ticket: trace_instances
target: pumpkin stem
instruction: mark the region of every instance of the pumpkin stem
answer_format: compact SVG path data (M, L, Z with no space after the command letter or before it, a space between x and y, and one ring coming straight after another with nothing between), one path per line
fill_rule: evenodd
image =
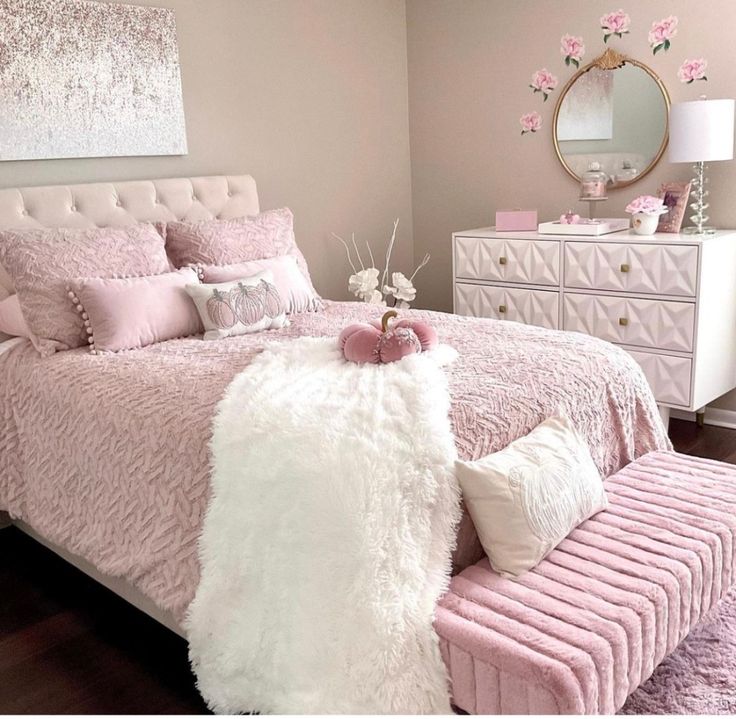
M388 324L389 320L398 316L398 313L394 310L388 310L383 316L381 321L383 334L388 331Z

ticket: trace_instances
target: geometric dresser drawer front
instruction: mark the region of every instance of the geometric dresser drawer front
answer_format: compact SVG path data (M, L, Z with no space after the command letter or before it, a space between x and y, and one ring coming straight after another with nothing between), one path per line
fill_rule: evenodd
M691 297L696 297L697 286L698 248L692 245L657 245L635 244L567 242L565 246L565 287Z
M457 278L499 281L514 283L558 286L560 275L560 243L556 241L536 240L486 239L467 237L457 237L455 243L455 273Z
M558 329L559 305L559 292L536 290L470 284L455 282L455 313L462 315L515 321L553 329Z
M692 360L688 358L654 354L645 352L629 351L631 355L641 367L652 389L656 400L662 404L677 405L687 408L690 404L691 370Z
M693 352L695 319L695 305L691 303L670 301L638 299L607 295L591 295L566 292L564 296L564 312L563 329L586 333L614 343L650 348L688 352Z

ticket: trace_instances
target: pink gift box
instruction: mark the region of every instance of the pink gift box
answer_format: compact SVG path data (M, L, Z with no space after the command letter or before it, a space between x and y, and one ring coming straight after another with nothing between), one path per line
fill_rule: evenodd
M500 210L496 212L495 219L495 227L496 231L536 231L538 227L538 216L536 210L525 210L515 209L513 210Z

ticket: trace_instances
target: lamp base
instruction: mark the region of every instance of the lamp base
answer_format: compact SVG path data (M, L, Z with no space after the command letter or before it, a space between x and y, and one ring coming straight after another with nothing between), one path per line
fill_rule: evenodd
M711 235L716 233L717 228L710 226L706 226L701 229L697 229L699 228L692 226L681 229L681 234L692 235Z

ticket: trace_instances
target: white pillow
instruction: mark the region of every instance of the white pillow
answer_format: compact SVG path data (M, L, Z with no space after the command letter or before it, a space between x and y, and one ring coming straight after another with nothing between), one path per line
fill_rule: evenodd
M273 275L269 270L248 277L224 283L187 285L185 289L194 301L205 328L204 340L210 340L250 333L287 326L286 312L287 308L273 282Z
M527 435L514 441L501 451L472 462L456 461L456 472L469 513L493 568L503 576L518 576L539 564L571 531L585 520L608 506L602 479L593 461L589 449L567 419L555 417L543 422Z

